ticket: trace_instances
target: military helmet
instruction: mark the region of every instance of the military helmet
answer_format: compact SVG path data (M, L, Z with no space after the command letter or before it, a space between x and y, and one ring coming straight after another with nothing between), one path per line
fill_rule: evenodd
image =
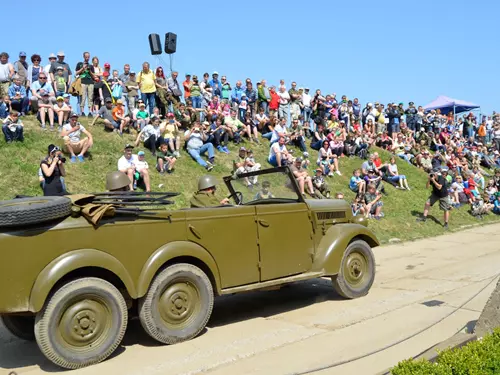
M130 181L129 177L122 172L118 171L115 171L108 173L106 179L106 189L109 191L113 191L122 189L125 187L129 186L131 182Z
M206 174L208 175L201 176L198 181L198 189L199 191L214 187L215 186L217 185L217 180L214 175L210 175Z

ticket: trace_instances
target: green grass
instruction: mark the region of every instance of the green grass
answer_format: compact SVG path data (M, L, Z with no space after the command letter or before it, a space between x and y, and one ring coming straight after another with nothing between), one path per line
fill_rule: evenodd
M409 240L442 234L444 231L441 225L432 221L433 216L442 223L442 214L437 203L430 213L430 219L425 223L416 223L415 218L422 213L424 204L430 192L425 187L427 176L424 172L398 159L399 172L406 175L412 191L400 191L386 184L389 196L383 198L385 217L379 221L371 220L370 225L382 242L386 242L393 238ZM33 117L29 116L23 119L25 126L25 142L6 145L2 136L0 142L0 199L11 199L18 194L29 195L41 195L37 174L40 160L45 157L48 145L52 143L62 146L62 141L56 132L42 131ZM93 159L84 163L66 164L68 190L74 193L85 193L105 191L105 174L116 169L117 160L122 154L123 145L134 142L136 135L124 134L123 138L113 133L105 132L101 126L90 127L85 117L80 122L93 134L94 144L92 151ZM159 175L154 169L155 159L146 151L146 159L150 165L153 191L171 191L181 193L175 200L174 208L187 207L191 195L196 190L197 178L206 172L184 152L178 161L175 173L168 175ZM362 160L358 158L341 158L340 163L341 176L336 175L328 180L332 194L342 191L347 201L352 201L354 195L347 187L353 170L361 166ZM468 213L468 205L451 211L450 231L459 230L464 227L479 223L487 223L499 219L493 214L488 215L480 222ZM237 146L231 145L231 155L216 153L216 166L211 173L221 178L232 173L232 160L237 158ZM267 140L263 140L262 145L244 144L254 150L255 158L264 168L269 166L267 159L269 149ZM377 148L384 162L389 160L390 154ZM311 163L315 164L317 152L310 149ZM219 191L221 198L229 192L222 186ZM158 184L164 184L163 188L158 188ZM135 153L142 148L135 148Z

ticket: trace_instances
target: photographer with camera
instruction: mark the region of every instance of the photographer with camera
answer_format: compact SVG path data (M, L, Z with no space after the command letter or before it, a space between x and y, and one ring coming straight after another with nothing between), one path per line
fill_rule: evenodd
M81 94L78 99L80 109L82 116L85 116L84 110L85 104L87 101L88 109L88 114L91 118L92 114L92 108L94 88L94 72L95 72L94 68L90 62L90 52L83 52L83 62L79 62L76 66L76 75L80 78L81 82Z
M52 144L48 146L48 156L42 160L40 166L44 180L42 185L44 196L62 196L67 194L64 184L60 179L66 175L64 164L66 160L62 154L61 150L55 145Z
M446 178L448 173L448 167L442 167L440 168L436 168L430 173L426 187L428 188L432 184L432 192L429 198L425 204L423 216L417 219L417 221L425 222L430 208L432 206L438 201L440 209L444 212L444 228L448 230L448 224L450 215L451 205L448 190L448 183Z

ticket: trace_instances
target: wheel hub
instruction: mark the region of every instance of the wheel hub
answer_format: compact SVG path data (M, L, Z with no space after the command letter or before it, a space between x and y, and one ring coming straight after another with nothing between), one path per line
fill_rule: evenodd
M344 270L344 274L346 279L351 285L355 286L363 282L365 278L367 271L367 262L365 258L361 253L357 252L352 252L348 257L345 264Z
M78 347L84 347L98 340L106 330L109 323L109 314L105 305L99 301L89 300L83 300L75 303L66 309L61 318L59 325L59 331L63 340L70 345Z
M181 328L186 325L199 308L200 299L196 287L189 282L179 282L174 284L168 285L160 297L158 305L160 314L162 318L167 325Z

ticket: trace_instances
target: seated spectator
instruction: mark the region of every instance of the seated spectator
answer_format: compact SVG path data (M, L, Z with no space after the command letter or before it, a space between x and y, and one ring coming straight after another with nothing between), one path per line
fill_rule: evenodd
M271 199L276 197L270 192L270 186L271 186L269 181L263 181L261 190L257 193L254 199L256 200L267 199Z
M145 126L138 134L135 142L135 146L138 147L141 140L143 143L144 147L151 151L152 155L154 156L156 155L156 151L160 145L165 142L161 139L160 134L160 121L159 117L154 116L151 123Z
M494 207L493 208L493 212L498 215L500 215L500 194L498 193L496 193L494 202L493 203Z
M24 126L21 120L20 120L18 111L12 110L8 117L3 121L2 130L6 142L9 143L15 141L24 142L24 136L23 132Z
M51 103L49 93L45 91L42 95L42 99L37 101L38 110L37 119L40 121L42 129L46 129L46 120L48 115L50 130L54 130L54 105Z
M323 175L323 171L322 168L317 168L315 171L315 176L313 176L312 181L314 189L314 194L316 198L321 199L325 198L328 199L330 198L330 191L327 183Z
M377 174L381 176L382 174L377 167L375 163L376 158L378 154L374 153L370 154L369 158L367 161L363 162L361 167L362 175L364 176L368 175L368 171L370 170L374 170Z
M310 147L315 150L319 150L322 146L323 145L323 141L326 139L326 135L324 131L324 124L320 122L317 126L316 130L313 134L311 141Z
M259 171L261 167L261 165L255 161L254 155L252 150L247 150L241 146L239 155L241 160L240 162L235 163L236 170L236 174L240 174ZM251 187L258 184L258 176L253 176L251 177L245 177L244 181L246 186Z
M85 129L85 127L78 122L78 116L75 112L70 115L70 121L62 127L60 135L64 141L64 150L66 153L70 153L71 157L70 161L74 164L78 158L78 162L84 162L84 154L93 146L93 138L90 132ZM86 135L86 138L82 139L81 136L82 133Z
M365 193L366 184L365 180L361 177L361 169L357 169L353 171L353 175L350 180L349 185L350 190L356 193L362 197Z
M234 138L234 143L239 144L241 140L241 136L247 135L251 141L251 132L249 135L247 127L237 118L236 110L230 110L230 116L224 117L224 125L228 127L231 131Z
M223 123L223 118L217 116L214 121L210 124L209 135L209 140L217 149L220 152L228 154L230 153L228 147L229 136L231 132L230 128Z
M179 151L181 142L179 134L179 129L180 123L176 121L173 113L169 112L167 115L167 121L163 128L163 134L164 142L166 142L170 150L176 158L180 157Z
M307 148L305 142L305 138L303 128L299 123L298 119L293 119L289 131L289 144L291 143L292 144L299 148L302 152L306 152Z
M270 140L271 145L278 141L279 137L288 137L288 133L286 123L287 123L287 119L285 118L281 118L278 123L274 126L274 129L271 135Z
M408 182L405 175L400 175L398 171L398 167L397 166L395 157L391 157L390 162L387 166L387 177L389 181L397 185L395 187L403 190L405 189L410 190L410 188L408 184Z
M323 147L321 147L318 153L317 165L323 170L323 175L327 175L331 178L333 175L334 170L340 175L338 164L338 156L333 154L330 148L330 142L325 139L323 143Z
M489 200L489 196L486 194L482 196L479 196L471 205L471 215L479 219L483 219L483 216L487 214L494 209L494 204L490 203Z
M10 100L8 96L9 95L3 96L0 95L0 119L2 119L2 120L7 118L11 110L10 105Z
M393 143L392 150L394 154L403 159L408 163L411 164L411 159L412 155L407 152L406 146L407 146L403 137L403 134L399 133L398 133Z
M136 122L136 130L139 131L143 129L150 122L150 118L149 114L146 110L146 106L144 102L140 101L138 105L139 109L135 116Z
M302 158L298 156L293 163L290 168L299 186L300 193L305 197L305 189L310 196L314 197L314 189L311 178L308 174L307 170L302 167Z
M42 171L43 182L42 186L43 188L44 196L62 196L66 194L65 186L62 181L62 179L66 174L64 165L65 159L61 153L61 149L52 144L48 146L48 156L42 160L40 164L40 167Z
M382 148L386 150L392 150L393 145L393 141L391 137L389 137L388 133L389 132L385 131L383 132L379 132L377 135L376 141L375 142L376 146Z
M421 152L420 156L417 156L417 166L421 168L426 172L429 173L432 171L433 167L432 162L432 158L431 158L428 150L425 149Z
M130 184L129 186L130 190L135 190L138 184L145 184L145 191L150 191L150 179L148 170L143 170L140 173L136 168L137 162L139 161L138 156L131 153L134 148L134 146L127 144L124 149L124 154L118 161L118 170L128 176L130 180Z
M69 117L71 112L71 108L66 104L63 97L57 97L56 102L57 103L53 105L53 111L56 116L57 116L59 128L58 130L61 131L62 129L63 124L69 121Z
M490 179L488 182L488 183L484 190L490 196L494 196L498 191L498 189L495 183L495 181L494 179Z
M351 205L353 216L362 215L364 216L366 214L365 210L364 197L364 193L363 195L359 194L357 194L354 199Z
M129 132L128 125L129 125L130 119L129 118L125 116L125 110L123 105L123 101L121 99L117 99L115 107L112 109L113 125L114 127L120 135L122 135L124 131ZM117 71L116 74L118 73Z
M114 125L114 120L112 112L112 99L107 97L106 101L105 106L102 106L98 111L92 122L91 126L93 126L98 119L102 119L102 120L104 124L104 129L109 131L113 131L116 129Z
M455 207L459 207L463 204L468 203L469 199L465 193L465 188L462 176L461 175L457 175L455 180L456 181L451 184L450 190L450 194L452 198L452 203Z
M382 210L383 203L381 200L381 195L377 190L375 185L371 184L367 185L367 190L364 196L364 209L366 217L372 217L378 220L383 217Z
M27 94L26 89L21 83L21 79L17 74L13 78L13 83L9 86L8 93L10 101L11 108L19 112L22 117L28 112L29 103L29 99Z
M269 154L268 161L272 166L277 167L285 166L291 162L292 158L291 154L288 151L285 144L285 137L280 137L277 142L271 145Z
M145 159L145 152L143 151L139 151L137 154L138 161L137 159L136 164L136 171L143 175L145 173L143 172L149 173L149 165Z
M160 143L159 151L156 155L157 159L156 170L161 174L167 173L169 174L173 172L176 161L176 158L173 153L169 151L168 145L165 143Z
M344 143L341 137L339 136L333 136L331 141L330 142L330 148L333 154L339 157L343 156L344 147Z
M376 170L372 169L369 169L367 175L363 177L367 185L372 184L377 190L377 191L382 193L387 196L388 194L386 193L384 185L382 181L382 177L378 174Z
M214 166L215 156L214 147L212 143L204 143L207 141L208 137L203 128L199 122L195 122L192 128L188 130L184 133L184 137L186 144L186 148L191 157L200 165L208 171L212 170ZM206 153L208 153L208 161L205 161L201 156Z
M55 104L56 100L55 94L51 84L48 83L48 76L45 72L41 71L38 76L38 80L31 83L31 89L31 99L30 97L31 107L33 112L38 112L39 109L38 105L39 101L43 101L44 94L48 93L49 98L48 98L51 104Z

